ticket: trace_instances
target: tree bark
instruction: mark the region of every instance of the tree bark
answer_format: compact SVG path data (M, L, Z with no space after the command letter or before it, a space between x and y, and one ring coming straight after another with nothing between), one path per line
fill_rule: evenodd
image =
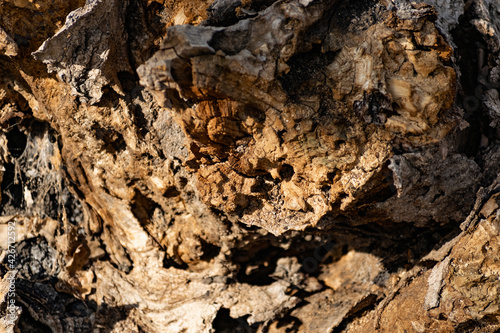
M0 119L1 207L0 328L6 332L497 332L500 328L500 117L500 5L492 0L411 2L406 0L217 0L213 1L59 0L51 2L0 0Z

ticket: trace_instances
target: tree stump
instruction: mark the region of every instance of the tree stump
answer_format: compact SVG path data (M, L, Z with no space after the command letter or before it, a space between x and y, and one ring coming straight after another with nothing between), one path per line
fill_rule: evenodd
M0 3L0 155L1 206L0 327L5 332L491 332L500 331L500 193L500 5L493 0L411 2L406 0L217 0L213 1L117 0L28 1L5 0Z

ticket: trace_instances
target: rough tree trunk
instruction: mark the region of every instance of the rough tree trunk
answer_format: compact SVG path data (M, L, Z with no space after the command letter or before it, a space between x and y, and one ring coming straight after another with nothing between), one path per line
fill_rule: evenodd
M500 4L493 0L424 0L421 4L404 0L86 0L0 0L0 153L1 205L0 330L7 332L497 332L500 328L500 69ZM16 243L8 238L15 226Z

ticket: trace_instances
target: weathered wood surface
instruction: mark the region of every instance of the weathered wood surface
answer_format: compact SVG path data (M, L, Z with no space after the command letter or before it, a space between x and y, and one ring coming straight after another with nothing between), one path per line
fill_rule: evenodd
M166 1L112 0L66 1L0 0L0 101L1 257L0 312L3 332L337 332L494 332L500 329L499 200L500 176L500 63L500 5L494 0L427 0L418 4L403 0L269 0ZM9 282L8 231L16 223L16 322L6 322Z

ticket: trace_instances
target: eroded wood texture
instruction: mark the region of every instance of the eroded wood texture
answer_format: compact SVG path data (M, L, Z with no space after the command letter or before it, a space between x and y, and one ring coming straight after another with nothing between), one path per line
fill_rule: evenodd
M432 150L432 145L445 139L446 135L463 124L462 115L453 105L456 87L456 75L451 58L452 50L435 26L436 13L432 7L423 5L409 11L395 7L391 10L376 2L344 4L333 1L277 2L254 17L226 27L198 26L176 26L168 29L159 51L138 70L140 82L154 92L160 104L175 110L177 118L192 141L190 159L197 171L199 191L205 202L229 213L239 214L244 223L257 225L277 234L290 229L304 229L310 226L326 226L331 218L342 217L356 224L385 220L408 221L422 226L431 223L444 223L465 217L475 190L472 179L478 174L474 164L463 160L464 169L453 172L432 162L438 153ZM440 196L432 179L420 179L429 183L429 193L401 195L402 191L410 192L415 180L407 177L419 172L411 167L415 162L430 165L451 182L446 185L447 196ZM446 201L461 192L464 201ZM398 164L407 163L412 170L406 173ZM406 213L392 207L405 205ZM398 194L389 186L395 181Z
M500 150L500 104L498 96L500 39L499 5L493 0L458 1L354 0L220 0L212 1L128 0L50 1L0 0L0 177L1 183L0 234L0 315L6 315L8 277L16 272L16 322L0 321L0 330L28 332L492 332L500 330L498 245ZM16 223L15 270L8 272L7 235L11 223Z

